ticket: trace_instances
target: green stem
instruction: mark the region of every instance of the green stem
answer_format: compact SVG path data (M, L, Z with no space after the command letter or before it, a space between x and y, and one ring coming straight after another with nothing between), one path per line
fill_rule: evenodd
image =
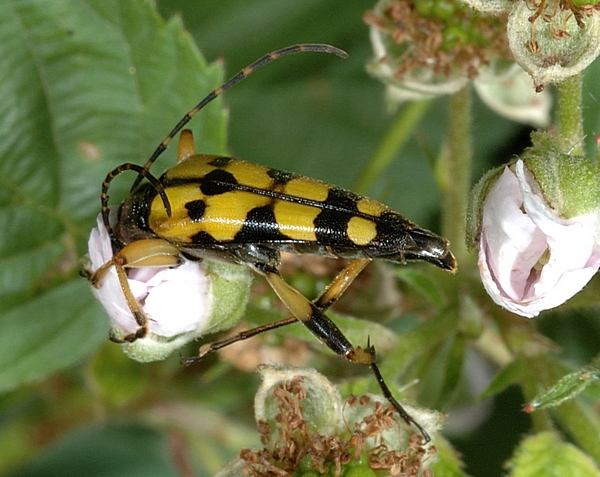
M559 126L559 133L563 140L566 150L578 155L584 155L583 142L583 134L582 99L582 79L580 73L562 81L558 86L558 98L557 111Z
M419 101L411 102L401 111L381 142L370 161L359 175L359 179L352 189L360 194L367 194L375 182L395 158L398 152L405 143L409 135L414 129L415 125L419 123L424 114L431 103L430 100Z
M535 399L540 392L545 388L545 384L552 381L553 376L551 373L552 370L547 366L546 357L542 355L541 357L520 357L524 362L525 373L521 383L521 387L524 397L525 402L528 403ZM554 430L554 425L548 412L544 410L538 410L530 414L534 431L539 432Z
M467 86L450 97L448 126L449 130L446 150L442 154L438 164L437 179L443 195L442 206L442 234L450 240L453 252L460 266L461 262L467 264L467 252L465 238L465 219L471 182L471 167L472 159L471 136L471 87Z

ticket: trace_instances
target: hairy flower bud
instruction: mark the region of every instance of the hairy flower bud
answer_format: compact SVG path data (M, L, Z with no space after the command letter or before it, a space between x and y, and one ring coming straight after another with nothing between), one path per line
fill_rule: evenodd
M130 289L149 319L150 335L130 343L123 343L123 349L132 358L143 362L161 360L187 343L203 335L230 328L240 319L248 299L251 280L247 267L206 261L185 261L177 267L144 267L128 269L128 281ZM109 315L114 333L119 336L135 332L139 326L136 322L127 304L114 267L111 267L100 283L98 288L92 287L93 291ZM92 230L88 244L89 271L93 272L112 259L113 253L110 238L99 214L96 227Z

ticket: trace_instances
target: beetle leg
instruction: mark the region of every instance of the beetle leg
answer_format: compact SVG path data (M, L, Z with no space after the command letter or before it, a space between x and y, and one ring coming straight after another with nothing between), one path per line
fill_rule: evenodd
M370 259L356 259L342 270L313 303L317 307L322 311L326 310L330 307L342 296L353 281L364 269L371 261Z
M375 376L377 382L384 396L397 411L404 421L415 426L424 438L425 444L431 440L427 432L403 407L394 397L382 376L378 367L375 362L375 349L369 342L365 349L353 346L334 323L323 313L336 302L370 261L369 259L356 259L340 272L327 288L312 302L284 281L276 268L266 265L252 267L259 273L265 276L276 293L294 316L244 331L227 339L207 344L201 347L199 355L188 358L182 358L181 362L187 365L195 363L210 353L239 341L244 340L264 332L301 321L312 333L337 354L353 362L368 364Z
M90 275L89 280L94 287L99 288L104 277L111 267L115 268L118 280L127 304L138 326L136 331L120 337L111 329L109 336L110 340L117 343L133 342L138 339L146 337L149 331L149 318L134 296L129 285L126 268L154 267L175 266L179 265L181 261L179 249L175 246L163 240L157 239L146 239L132 242L115 254L111 259Z
M359 347L353 347L334 322L325 315L317 305L313 303L294 288L285 282L275 267L262 264L255 264L252 268L265 277L277 295L296 319L301 322L322 342L337 354L354 362L369 364L375 358L369 349L363 349Z
M200 350L198 355L190 357L182 357L180 361L185 365L192 365L203 359L206 355L240 341L245 340L262 333L268 331L290 324L297 323L298 321L295 316L269 323L247 330L245 330L235 335L225 339L205 344L200 347Z
M429 442L431 438L424 428L411 416L393 396L375 363L375 348L369 343L366 348L354 347L348 340L334 322L330 320L316 304L311 302L299 292L284 281L276 268L258 264L253 267L258 272L264 275L275 292L294 316L300 321L322 342L337 354L353 362L358 363L369 364L384 395L407 424L413 424L423 436L425 442ZM324 296L330 295L329 289L332 288L332 294L330 298L334 301L340 297L335 295L335 287L326 289ZM345 290L342 280L341 291ZM360 268L360 264L356 265Z
M313 302L314 306L320 310L325 311L334 304L371 260L367 259L356 259L341 271L334 279ZM230 345L236 342L248 339L264 332L298 322L297 317L293 316L287 318L246 330L225 339L203 345L200 349L199 355L181 359L182 364L191 365L201 360L208 354Z
M109 339L116 343L120 343L133 342L138 339L146 337L149 331L148 317L141 307L139 303L134 296L129 285L123 261L124 258L118 254L112 259L119 281L122 290L128 306L139 328L135 332L119 337L112 328L109 333Z

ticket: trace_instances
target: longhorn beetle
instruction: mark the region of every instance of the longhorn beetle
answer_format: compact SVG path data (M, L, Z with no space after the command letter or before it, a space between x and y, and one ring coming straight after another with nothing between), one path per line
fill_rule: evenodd
M285 55L309 51L333 54L346 59L346 52L325 44L300 44L269 53L242 70L221 86L210 93L183 117L158 147L144 166L126 163L109 172L102 184L101 203L103 221L112 243L113 258L88 276L92 285L99 287L108 270L115 267L126 302L139 327L136 332L119 336L113 332L109 338L118 343L133 342L149 334L149 318L133 295L128 283L126 268L165 265L176 266L183 260L215 259L246 266L265 278L291 313L291 317L252 329L230 338L203 346L198 356L181 359L184 364L195 363L211 352L260 333L299 321L335 353L353 362L369 365L384 395L408 424L413 424L428 443L431 439L424 428L410 416L392 395L376 364L374 347L369 342L365 348L353 346L339 329L325 314L369 262L377 258L402 264L409 260L422 260L454 273L457 264L446 239L418 226L381 203L320 181L231 158L195 153L193 139L190 130L182 130L179 141L178 163L157 179L149 172L152 165L179 131L209 102L262 66ZM283 280L278 270L281 252L354 259L314 301L310 301ZM139 174L121 206L114 227L109 222L108 192L111 180L129 169Z

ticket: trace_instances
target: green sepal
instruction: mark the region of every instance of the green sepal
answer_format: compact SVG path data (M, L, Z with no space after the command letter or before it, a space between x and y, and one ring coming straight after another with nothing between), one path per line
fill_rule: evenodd
M146 338L137 340L132 343L124 343L122 347L124 352L131 358L140 362L149 362L162 360L192 341L202 336L231 328L243 317L249 297L252 280L248 267L205 260L206 272L211 278L210 306L211 311L205 326L194 331L183 333L173 337L165 337L153 334Z
M470 195L466 216L466 241L467 245L470 249L474 249L478 247L482 224L482 220L483 206L491 188L495 183L503 172L505 168L512 164L509 164L487 171L472 189Z
M542 153L537 146L535 153L525 154L524 163L533 175L550 207L561 217L567 219L597 211L600 204L600 179L597 166L591 163L587 158L558 152L551 150Z

